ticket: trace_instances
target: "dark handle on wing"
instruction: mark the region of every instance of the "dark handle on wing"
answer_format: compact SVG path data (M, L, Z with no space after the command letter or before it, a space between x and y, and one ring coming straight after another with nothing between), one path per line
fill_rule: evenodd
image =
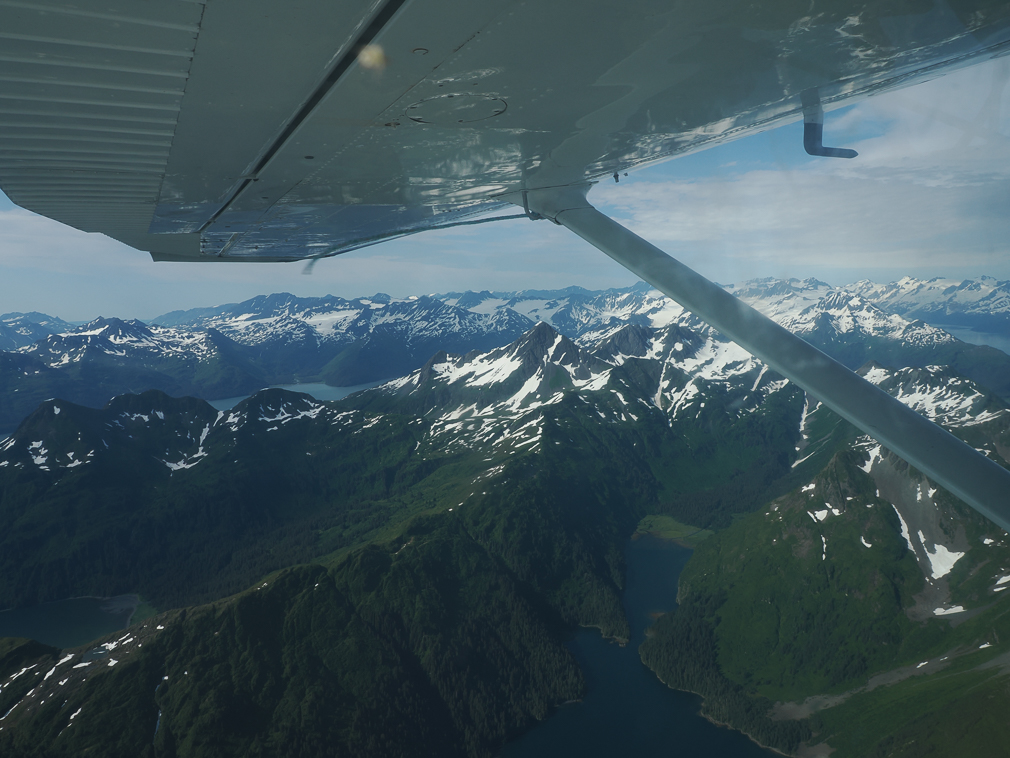
M851 159L858 155L857 151L845 148L827 147L823 145L823 109L816 91L808 91L803 93L801 97L803 106L804 126L804 135L803 142L805 151L811 155L818 156Z

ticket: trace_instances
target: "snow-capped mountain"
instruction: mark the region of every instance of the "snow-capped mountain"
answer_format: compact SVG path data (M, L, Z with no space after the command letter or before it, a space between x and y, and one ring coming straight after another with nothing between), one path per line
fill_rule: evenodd
M863 296L853 293L847 288L836 288L814 279L800 281L767 279L753 281L729 289L740 298L791 331L807 338L838 341L854 336L863 339L882 339L905 345L929 348L956 343L957 339L940 329L884 312Z
M238 395L269 384L319 381L346 387L404 375L422 366L439 351L462 355L507 345L540 321L583 348L595 350L630 325L651 329L687 328L698 338L719 339L708 326L657 291L641 283L633 287L594 292L573 287L555 291L473 292L395 299L382 294L350 300L336 297L299 298L286 294L262 296L237 304L166 314L155 325L107 318L49 335L19 350L50 368L73 373L76 381L108 384L99 401L122 392L159 388L171 393L190 393L212 399ZM946 365L1010 398L1010 358L990 348L968 345L936 327L879 309L868 296L816 280L763 279L726 287L734 294L854 369L871 360L894 366ZM35 373L22 371L8 381L11 391L23 392L2 422L9 428L49 392L26 385ZM70 398L82 402L95 402L82 388ZM739 362L750 359L740 350Z
M989 347L969 345L934 326L882 310L861 295L814 279L798 280L762 279L725 287L748 304L799 335L854 370L870 360L894 366L952 365L961 373L1010 399L1010 361L1006 354ZM470 293L446 295L447 301L487 314L503 308L546 322L584 347L596 346L629 323L656 328L678 325L704 335L712 332L711 328L657 291L641 284L631 288L601 292L574 291L514 293Z
M850 285L846 289L863 296L885 311L915 319L921 319L937 323L970 327L991 331L1004 331L1010 328L1010 281L1000 281L988 276L963 280L936 278L925 280L908 277L886 284L878 284L868 280L862 280Z
M472 312L427 296L394 299L382 294L351 300L336 297L300 298L284 293L253 298L237 305L167 314L154 322L193 329L215 329L239 344L254 348L262 366L270 375L287 376L287 382L301 376L315 376L334 385L354 385L401 375L423 364L438 350L460 351L485 350L509 343L529 327L529 320L506 308L492 313Z
M298 298L285 294L256 298L237 305L168 314L157 321L190 327L217 329L241 344L261 346L288 344L344 347L355 343L358 349L380 341L388 349L395 342L407 346L415 362L414 366L401 365L401 373L420 365L438 349L462 353L508 343L535 322L544 322L584 347L597 344L627 324L658 328L675 325L706 331L707 325L643 282L634 287L593 292L574 287L554 291L490 292L465 292L399 300L380 295L347 301L341 298ZM945 331L876 306L877 291L863 282L857 287L834 287L815 279L799 280L759 279L726 288L758 310L827 351L841 350L840 359L855 369L869 358L887 363L924 365L925 353L936 349L950 350L961 344ZM872 343L874 355L853 347Z
M991 577L988 588L982 583L973 588L972 605L991 601L1006 582L1007 570L991 564L987 553L1001 560L1006 548L1005 533L970 511L953 507L955 500L869 436L861 436L851 445L864 459L858 467L872 478L880 504L897 514L902 538L927 581L915 598L917 604L906 611L911 620L920 622L933 617L956 616L966 610L965 593L949 579L953 568L966 564L962 578L978 571ZM870 364L860 370L864 377L917 411L959 435L981 453L1003 465L1010 461L1010 450L1002 442L1010 426L1010 410L1006 403L944 366L892 369ZM849 509L853 503L837 501L830 512L814 511L811 515L819 520ZM983 534L970 540L966 529ZM818 494L811 490L806 494L816 503ZM871 545L864 539L862 544L869 549Z
M518 422L542 408L562 402L572 391L585 399L595 394L590 409L601 418L616 421L637 421L644 412L660 412L668 424L685 417L700 418L707 408L738 417L757 410L771 394L794 387L739 347L708 331L696 331L674 324L661 328L625 325L592 346L579 346L542 321L513 344L487 353L464 355L437 354L425 367L361 395L391 395L431 421L433 434L472 432L475 440L492 439L499 421ZM964 427L992 422L1008 417L1006 402L945 366L893 369L870 363L860 371L869 380L923 414L948 427ZM806 408L800 421L800 434L808 422Z
M0 467L22 468L29 464L42 471L57 472L93 465L118 447L129 448L132 452L171 460L202 456L201 446L215 412L206 403L193 399L172 399L159 392L149 392L144 395L122 395L111 400L104 410L91 409L57 399L45 402L22 424L18 431L0 443Z
M581 347L542 321L512 344L490 352L461 355L438 354L421 369L362 394L359 402L368 409L398 406L423 416L430 427L431 442L449 447L485 447L491 451L529 446L532 451L540 446L546 409L578 398L578 410L607 423L634 424L647 417L670 428L680 418L710 416L733 420L758 410L772 394L791 386L739 347L712 334L703 335L673 324L661 329L626 324L593 347Z
M773 482L791 482L797 488L842 450L856 448L864 471L875 478L880 498L894 504L906 522L921 525L924 562L941 549L965 553L962 536L945 537L940 527L956 516L914 516L908 503L925 502L937 510L947 507L934 488L867 438L856 439L839 420L729 341L675 324L659 328L627 324L593 346L581 346L542 322L505 347L462 355L439 353L412 373L336 403L320 403L307 396L278 389L264 390L223 413L194 398L175 399L158 392L117 397L101 411L47 399L13 434L0 442L0 482L47 482L55 499L74 488L55 486L66 477L82 486L118 486L124 477L140 486L174 487L209 486L222 497L240 483L244 488L269 465L271 478L281 471L300 487L316 487L320 476L341 487L351 469L362 465L379 466L369 480L383 492L390 484L380 462L390 449L416 462L411 476L447 462L465 462L463 480L452 480L453 505L473 502L498 485L509 464L523 456L593 456L671 482L657 485L664 503L694 524L725 523L748 497L756 508ZM1010 453L999 441L1010 426L1010 412L1001 400L946 368L890 369L870 364L866 377L919 411L944 424L996 460ZM827 500L811 501L811 516L817 524L849 506L826 493ZM945 584L927 600L939 608L950 596ZM238 520L247 518L238 504L229 506Z
M1008 416L1007 404L973 382L961 376L946 366L932 366L896 369L883 367L876 364L869 364L858 371L862 376L918 412L945 427L961 427L987 423Z
M126 392L140 392L152 388L178 395L194 395L207 398L223 397L253 391L270 383L250 350L212 329L182 329L147 325L139 321L101 318L90 323L62 333L52 335L19 352L67 374L105 398Z
M85 325L50 335L19 351L38 359L54 368L84 361L103 359L116 359L144 366L179 358L196 361L206 361L218 355L220 351L212 333L205 331L182 330L148 325L136 320L125 321L114 318L99 318Z
M300 298L284 292L217 308L173 313L157 318L154 322L168 325L216 329L243 344L258 345L280 340L304 341L310 339L320 344L343 345L360 340L373 332L398 328L408 340L425 339L434 333L447 334L453 332L470 337L509 328L509 313L497 314L495 318L450 306L434 298L424 296L395 299L383 294L349 300L333 296Z
M921 327L915 321L984 327L988 323L995 331L1006 330L1010 324L1010 283L985 276L967 280L905 278L889 284L879 284L866 280L838 287L813 279L759 279L725 287L774 320L804 334L823 328L823 317L818 319L821 310L828 313L833 329L840 333L852 332L924 343L947 341L936 327ZM697 327L681 308L641 282L633 288L593 292L577 288L555 291L456 293L438 296L447 302L485 313L504 306L537 320L545 321L576 340L588 332L600 331L617 322L661 326L674 322ZM904 320L888 318L893 315L902 316Z
M0 351L11 351L23 347L29 346L51 334L57 333L71 329L72 325L57 318L36 312L27 313L9 313L0 315Z
M634 423L646 414L655 414L667 428L680 418L699 418L709 402L711 412L738 418L757 409L769 395L790 386L734 344L674 325L661 329L627 325L593 349L581 347L542 322L507 346L482 353L474 351L462 356L439 352L421 368L360 395L353 403L379 420L386 411L412 414L424 420L428 440L439 446L510 448L539 444L537 420L545 408L564 402L580 402L579 409L604 423ZM183 412L160 392L116 397L104 411L90 411L56 399L42 404L19 432L4 442L0 452L11 453L0 466L31 463L44 469L73 468L96 459L112 434L125 437L142 428L158 430L152 453L172 472L196 466L221 434L234 435L241 430L264 435L304 418L342 424L359 415L358 411L334 408L303 395L266 389L228 412L217 412L193 399ZM40 430L66 424L68 411L85 433L47 435ZM112 324L95 326L87 332L110 331L122 345L130 330ZM174 409L171 423L166 422L166 402ZM93 417L106 419L100 426L87 420ZM99 335L81 333L80 340Z
M505 310L511 310L524 316L532 323L543 321L570 338L578 340L588 333L633 324L648 326L665 326L684 310L644 282L629 288L592 291L574 287L554 291L482 292L451 293L436 296L444 302L476 313L491 314Z
M929 347L954 344L956 339L940 329L884 312L866 298L845 288L837 288L815 279L785 280L767 278L729 286L725 288L753 307L792 331L820 342L849 342L866 339L885 340L908 346ZM506 309L522 314L534 321L544 321L562 333L584 344L597 342L625 324L661 327L676 324L698 330L709 329L702 321L657 291L643 284L631 288L601 292L466 293L441 296L448 302L481 313L491 313Z
M170 473L191 469L208 459L212 450L218 455L235 447L236 435L248 437L277 431L300 419L316 420L321 423L343 426L362 419L358 412L337 409L302 394L270 389L258 393L229 411L222 412L195 398L173 398L157 391L149 391L139 395L122 395L112 399L103 409L91 409L56 399L44 402L17 431L0 443L0 468L23 468L30 465L41 471L58 473L103 462L107 457L116 460L127 451L131 457L151 460Z
M71 663L81 651L3 673L12 718L4 723L54 735L83 710L88 725L99 705L119 693L158 693L155 682L233 680L207 667L207 649L241 663L265 658L231 652L229 637L251 639L273 666L278 640L294 629L293 644L304 652L301 628L310 628L324 650L376 650L367 646L384 635L397 644L349 660L354 681L378 680L368 659L403 668L452 659L452 650L472 651L480 630L521 626L533 617L518 601L536 597L553 625L600 623L597 608L612 598L619 617L620 549L643 514L665 513L684 523L727 531L710 536L695 554L713 561L680 586L689 600L706 576L727 572L704 617L735 617L748 645L761 632L778 642L779 618L802 619L783 640L819 654L828 638L859 676L908 668L907 677L1000 644L996 604L1010 581L1010 551L1003 533L710 329L644 290L569 294L570 301L527 292L500 304L475 296L486 317L539 319L509 344L485 350L441 351L404 376L335 404L273 388L216 412L198 398L173 398L156 391L113 398L102 410L46 399L0 446L0 606L138 590L162 607L221 600L206 610L173 610ZM889 355L946 355L973 365L956 340L895 315L882 314L862 297L814 281L749 283L739 294L829 349L890 351ZM240 344L215 331L104 320L48 339L13 358L11 376L87 376L136 355L137 366L159 360L206 368L227 344L235 355L249 356L269 342ZM1007 404L948 366L864 367L867 378L997 460L1009 461ZM251 334L279 324L317 345L327 343L307 318L248 318ZM910 638L921 648L869 665L852 657L844 645L856 639L858 656L896 649ZM383 307L371 308L355 341L341 355L382 333ZM394 345L428 344L398 317L389 321ZM461 617L474 597L503 608L500 617ZM142 704L148 743L155 714L172 699ZM468 320L459 302L451 305L447 331ZM464 633L442 648L430 646L447 629ZM517 602L501 602L500 587L520 586ZM398 665L403 640L422 640ZM535 656L516 654L518 677ZM577 340L550 324L577 325ZM945 622L973 619L953 634ZM817 656L796 657L805 672ZM300 615L286 614L285 592Z
M102 462L111 444L155 461L166 474L197 468L214 458L224 461L239 439L253 440L298 427L300 435L313 426L381 430L395 418L411 420L420 454L478 452L492 462L498 454L534 452L570 441L574 423L675 439L685 447L684 459L715 454L713 448L688 441L702 430L742 459L772 443L754 441L752 426L787 418L795 433L779 440L782 472L831 455L838 441L820 425L826 410L740 348L714 334L672 324L660 328L627 324L592 346L580 346L542 321L505 347L458 356L441 351L418 370L335 404L315 402L310 397L280 390L264 390L227 412L217 412L197 399L174 400L158 392L117 397L101 412L58 400L46 401L16 432L0 444L0 467L27 468L54 473ZM1010 424L1007 403L943 366L891 369L870 363L862 371L866 378L921 413L973 439L972 444L996 459L1005 454L997 438ZM146 350L162 330L143 331L137 324L95 323L74 336L89 350L140 342ZM864 437L855 446L868 452L871 462L886 457L879 445Z
M45 398L55 396L101 408L111 397L125 393L157 389L176 395L194 395L212 399L253 392L270 383L248 349L211 330L190 330L148 326L140 322L115 319L97 319L91 323L48 336L16 352L0 352L0 387L5 401L0 404L0 430L10 430Z
M486 292L414 297L395 299L383 294L349 300L337 297L299 298L284 293L254 298L239 304L165 314L154 323L192 328L213 328L240 343L258 347L297 343L301 346L312 345L325 350L329 358L352 344L357 351L374 344L389 352L394 342L403 344L417 362L397 372L368 378L386 378L418 367L439 350L462 353L507 345L540 319L541 310L546 316L561 308L565 313L547 321L556 327L575 309L584 320L598 319L598 307L580 308L582 300L600 300L600 294L572 288L556 292L501 296ZM633 314L641 299L622 295L630 304L616 315L642 321ZM562 331L573 339L582 332L578 327ZM568 316L566 324L577 325L579 318Z

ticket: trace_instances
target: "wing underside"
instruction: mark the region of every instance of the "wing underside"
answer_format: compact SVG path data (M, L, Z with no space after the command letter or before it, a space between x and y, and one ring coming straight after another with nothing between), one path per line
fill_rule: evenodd
M19 205L86 231L101 232L167 260L291 260L331 254L392 236L457 222L520 198L521 191L577 184L706 147L802 117L802 98L813 92L826 108L1003 52L1010 37L1010 10L1006 3L774 3L545 0L541 2L429 0L294 0L284 3L250 0L85 3L0 1L0 187Z

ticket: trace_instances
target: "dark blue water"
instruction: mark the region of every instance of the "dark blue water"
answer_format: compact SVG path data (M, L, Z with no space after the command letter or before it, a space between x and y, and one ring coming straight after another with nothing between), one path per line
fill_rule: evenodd
M135 595L124 595L111 598L77 598L47 603L32 607L0 611L0 637L21 637L33 639L61 649L80 646L98 638L126 627L138 604L139 598Z
M648 536L629 542L626 551L627 577L623 601L633 637L626 647L604 640L597 629L581 629L570 646L587 679L588 693L582 702L563 706L551 717L502 750L503 758L556 758L567 756L582 758L612 758L625 755L674 756L680 758L770 758L777 754L759 747L740 733L719 727L699 716L700 697L667 688L640 660L637 650L655 613L669 612L676 607L677 580L692 551L672 543Z

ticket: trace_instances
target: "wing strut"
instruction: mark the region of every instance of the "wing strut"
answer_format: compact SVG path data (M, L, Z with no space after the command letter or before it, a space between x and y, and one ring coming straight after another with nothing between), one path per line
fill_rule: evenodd
M592 207L586 199L587 186L528 191L528 209L566 227L702 319L782 375L817 397L828 407L910 463L1006 531L1010 531L1010 472L765 316Z

